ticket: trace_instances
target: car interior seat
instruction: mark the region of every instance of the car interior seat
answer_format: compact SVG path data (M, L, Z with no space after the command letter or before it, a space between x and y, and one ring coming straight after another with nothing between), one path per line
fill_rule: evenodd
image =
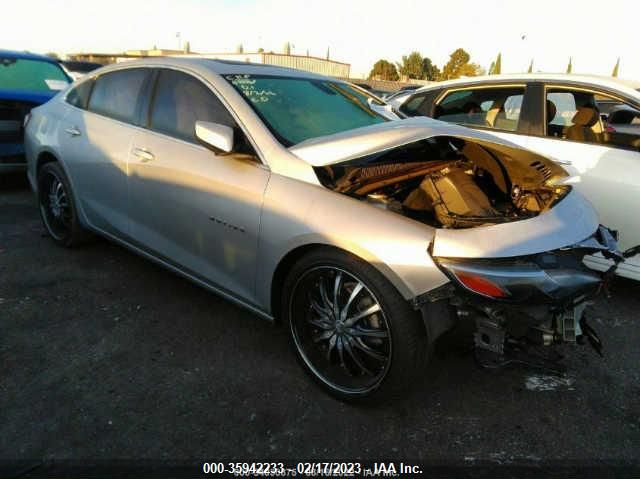
M546 99L546 117L547 135L549 136L560 137L562 134L563 127L552 123L556 116L557 112L557 108L555 104L552 100Z
M564 134L565 138L571 140L596 142L598 138L597 135L598 131L594 131L593 127L598 125L600 121L599 111L595 107L589 106L582 106L577 108L577 110L572 119L573 124L565 129Z

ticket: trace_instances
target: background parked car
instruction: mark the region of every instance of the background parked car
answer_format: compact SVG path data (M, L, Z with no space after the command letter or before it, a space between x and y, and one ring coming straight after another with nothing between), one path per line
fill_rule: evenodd
M602 222L620 232L620 245L624 250L640 242L640 131L633 122L638 122L638 116L634 113L640 109L640 92L623 82L605 78L555 74L524 74L467 78L439 83L422 88L409 97L389 102L408 116L427 116L477 129L484 130L554 159L575 176L575 187L584 193L595 205ZM635 255L617 270L620 275L640 280L640 255ZM588 258L590 266L605 270L610 263L600 257ZM614 115L611 121L631 120L623 125L607 122L607 114L603 117L601 108L605 108Z
M57 60L44 56L23 52L0 50L0 173L26 170L23 142L23 126L24 118L32 108L46 102L61 90L65 89L72 80L62 69Z

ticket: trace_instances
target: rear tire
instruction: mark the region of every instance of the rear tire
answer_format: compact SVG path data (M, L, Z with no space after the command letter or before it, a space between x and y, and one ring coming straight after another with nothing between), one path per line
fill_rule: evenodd
M356 401L370 399L380 400L402 395L422 374L427 361L430 344L421 318L383 275L365 261L338 250L323 248L304 256L293 266L284 283L282 301L282 310L289 329L291 343L304 369L330 394L342 400Z
M85 242L91 236L82 226L78 217L75 199L70 183L61 166L56 162L45 163L39 170L37 178L38 186L38 201L41 218L47 231L56 244L66 247L75 247Z

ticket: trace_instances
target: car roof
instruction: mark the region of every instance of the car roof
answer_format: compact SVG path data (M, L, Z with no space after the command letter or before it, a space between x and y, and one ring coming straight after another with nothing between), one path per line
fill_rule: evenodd
M57 64L60 62L57 59L43 55L33 53L25 51L18 51L6 50L0 49L0 57L18 59L26 59L43 61L51 63Z
M511 74L489 75L473 77L465 77L453 80L448 80L428 85L415 91L415 93L435 89L460 85L470 85L494 83L515 82L531 82L535 81L552 82L558 82L588 85L604 88L610 90L616 90L633 97L640 98L640 94L637 90L640 86L640 82L609 77L593 75L567 74L557 73L521 73L519 74Z
M132 60L120 63L112 64L94 73L105 72L109 70L129 67L144 66L171 66L195 69L196 70L205 70L220 75L235 74L280 76L324 80L329 80L337 82L344 83L344 81L339 79L296 69L263 64L216 59L200 55L195 56L183 55L178 56L167 56Z

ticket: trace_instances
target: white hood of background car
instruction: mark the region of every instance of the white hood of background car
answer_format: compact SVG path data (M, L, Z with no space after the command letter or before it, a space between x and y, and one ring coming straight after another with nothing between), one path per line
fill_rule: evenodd
M290 152L313 166L326 166L347 161L383 151L406 144L436 136L451 136L467 139L484 141L519 149L521 148L514 144L492 135L482 132L424 117L413 118L391 121L306 140L289 148Z

